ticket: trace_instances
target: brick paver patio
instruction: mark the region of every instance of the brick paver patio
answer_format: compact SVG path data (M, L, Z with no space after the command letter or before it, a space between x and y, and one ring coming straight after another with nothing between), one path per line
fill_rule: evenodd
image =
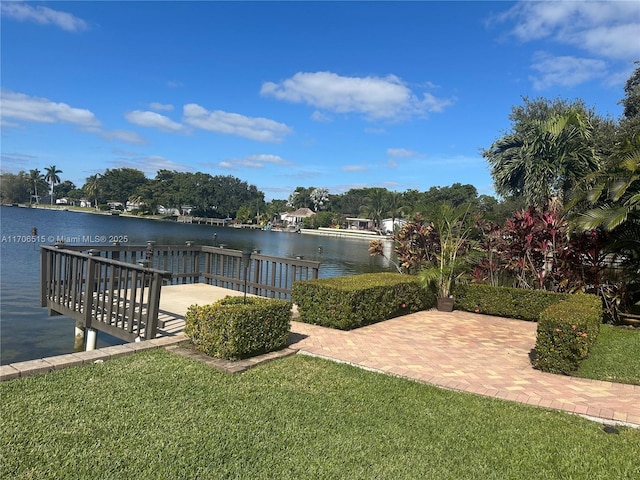
M442 387L538 406L562 410L599 419L631 424L640 427L640 386L627 385L544 373L532 368L530 356L535 345L536 323L457 311L446 313L431 310L400 317L352 331L345 332L297 322L292 324L293 339L292 348L298 348L301 352L328 358Z

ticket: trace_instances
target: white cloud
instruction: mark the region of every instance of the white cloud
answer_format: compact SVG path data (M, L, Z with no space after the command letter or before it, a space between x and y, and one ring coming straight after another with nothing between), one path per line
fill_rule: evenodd
M556 85L568 87L572 87L596 78L601 78L606 75L607 69L606 63L602 60L572 57L568 56L553 56L543 53L539 53L534 56L533 64L531 68L540 74L530 77L535 89L540 90Z
M398 158L423 157L426 156L415 151L403 148L387 148L387 154L389 157Z
M265 96L271 96L277 99L297 103L304 103L320 109L338 113L360 113L370 120L383 119L397 119L413 115L424 115L430 112L440 112L453 101L446 99L438 99L426 91L421 98L409 89L405 82L393 75L382 77L351 77L341 76L331 72L298 72L294 76L279 83L266 82L262 85L260 93Z
M119 141L130 144L140 145L145 143L144 139L135 132L124 130L111 130L99 132L102 137L109 141Z
M44 25L53 25L67 31L74 32L83 31L89 28L87 23L83 20L71 14L42 6L31 6L25 2L17 1L4 1L0 3L0 13L5 17L20 21L28 21Z
M567 1L563 2L520 2L506 12L496 18L497 21L516 21L510 33L520 40L526 42L549 38L559 43L573 45L592 54L612 59L635 60L640 56L640 42L637 35L640 30L640 6L638 2L615 1L603 2L581 1Z
M334 119L329 115L320 111L317 110L312 113L311 118L312 120L320 122L330 122Z
M167 117L158 113L149 111L137 111L139 110L125 113L125 118L131 123L145 127L150 127L169 132L176 133L184 131L184 126L171 120Z
M8 118L25 121L43 123L69 123L93 131L101 125L95 116L90 110L72 107L64 103L53 102L45 98L35 97L2 89L0 92L0 98L2 106L0 113L3 119Z
M152 177L156 175L158 171L164 169L174 171L191 171L192 167L169 160L161 156L153 155L146 156L129 159L118 159L112 162L117 168L134 168L144 172L147 176Z
M157 102L153 102L149 104L149 108L156 111L172 111L174 110L174 106L170 104L164 104Z
M217 165L222 168L235 170L239 168L245 168L260 169L264 168L266 164L270 164L284 166L291 166L295 163L286 160L277 155L267 154L257 154L255 155L249 155L243 158L237 159L229 159L218 163Z
M366 166L350 165L346 165L342 167L341 166L341 170L345 172L364 172L369 170Z
M283 140L285 136L291 133L292 129L285 124L277 122L273 120L261 117L249 117L239 114L226 112L218 110L212 111L208 111L200 105L194 104L188 104L183 106L183 121L188 125L205 130L219 133L235 135L253 140L265 142L279 142Z
M255 155L251 155L246 158L258 162L265 163L269 163L278 165L289 166L294 165L294 163L284 159L278 155L268 154L259 154Z

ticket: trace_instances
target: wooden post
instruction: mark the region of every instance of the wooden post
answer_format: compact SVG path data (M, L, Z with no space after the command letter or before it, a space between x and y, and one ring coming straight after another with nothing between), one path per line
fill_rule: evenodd
M100 252L94 249L88 251L89 257L87 261L84 297L83 302L84 309L83 316L83 320L76 320L74 351L83 351L85 348L85 341L87 330L93 331L93 350L95 346L97 332L91 328L94 303L94 294L97 288L96 271L96 263L92 257L99 256ZM89 343L87 342L87 349L89 349Z
M47 249L41 248L40 253L40 307L47 307L47 300L49 293L50 285L49 281L50 277L50 262L49 260L50 254Z
M147 340L154 339L157 333L160 296L160 294L164 275L156 271L151 275L151 282L149 290L146 325L144 338Z

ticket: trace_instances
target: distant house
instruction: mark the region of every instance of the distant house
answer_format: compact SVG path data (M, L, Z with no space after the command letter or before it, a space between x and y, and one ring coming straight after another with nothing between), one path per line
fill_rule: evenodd
M124 207L123 203L118 201L110 200L111 201L107 201L107 205L109 206L111 210L122 210L125 208Z
M381 230L383 234L388 234L392 233L396 230L402 228L407 222L406 220L398 218L393 219L389 218L382 220Z
M168 207L162 206L164 205L159 205L157 210L159 214L164 215L180 216L180 210L176 208Z
M180 213L184 216L191 215L193 208L192 206L184 205L181 208L182 213Z
M292 212L286 212L281 214L281 220L289 225L296 225L302 223L304 219L315 215L315 212L308 208L301 208Z
M58 205L67 205L71 204L71 203L70 199L65 197L66 198L60 198L55 200L55 203Z
M134 202L128 201L126 202L126 206L125 208L127 212L131 212L135 210L140 210L147 206L144 202Z
M92 204L90 200L84 199L80 199L80 207L86 208L87 207L92 207Z
M373 228L374 224L373 220L365 218L347 217L346 221L348 225L348 229L355 230L370 230Z

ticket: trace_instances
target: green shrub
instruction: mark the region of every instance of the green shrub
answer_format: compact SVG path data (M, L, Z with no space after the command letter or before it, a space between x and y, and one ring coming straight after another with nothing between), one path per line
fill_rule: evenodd
M227 297L212 304L203 306L193 305L189 307L186 316L185 333L198 349L212 356L235 360L245 358L280 349L286 346L290 329L291 311L292 305L290 301L252 297L246 298L246 305L242 297Z
M534 367L547 372L569 374L576 371L581 361L587 358L591 346L595 341L598 335L603 315L601 300L598 296L586 294L576 294L571 296L566 300L550 306L541 313L538 323L535 353Z
M482 284L461 284L455 287L454 293L457 309L484 314L534 321L538 320L541 313L550 306L570 297L570 295L540 290L533 290L503 287L498 287Z
M299 307L300 321L343 330L348 330L382 321L402 315L430 308L435 305L435 295L420 286L417 277L392 273L376 273L295 282L292 291L292 299Z

